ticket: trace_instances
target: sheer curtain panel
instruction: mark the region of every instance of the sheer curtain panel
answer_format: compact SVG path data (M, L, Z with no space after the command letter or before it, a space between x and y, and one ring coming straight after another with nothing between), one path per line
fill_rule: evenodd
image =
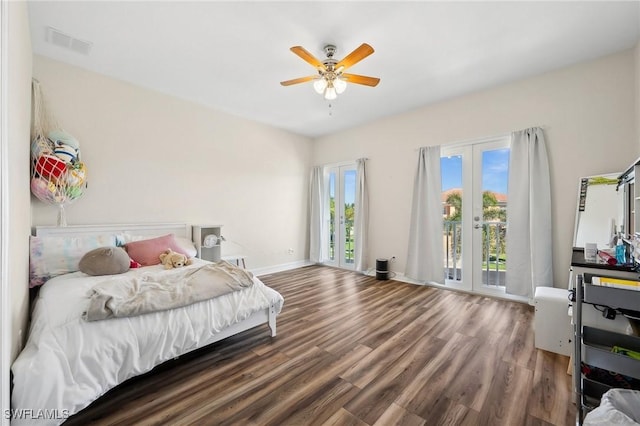
M362 158L356 161L357 167L357 177L356 196L354 220L354 235L355 233L354 244L355 249L354 256L355 270L360 271L366 271L367 267L368 245L369 209L369 198L367 186L366 169L366 159Z
M536 127L519 131L512 132L508 185L509 197L507 211L507 223L506 250L508 266L506 273L506 293L523 296L532 300L537 286L553 286L550 177L547 154L543 132L541 128Z
M405 275L410 278L420 281L442 283L444 275L443 244L443 219L441 194L440 145L420 148L419 153L418 168L415 176L410 229L409 245Z

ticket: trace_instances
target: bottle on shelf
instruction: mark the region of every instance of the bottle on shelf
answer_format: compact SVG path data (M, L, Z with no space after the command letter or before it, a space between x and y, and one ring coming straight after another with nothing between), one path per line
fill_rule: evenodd
M616 260L618 264L622 264L626 263L626 248L623 239L622 234L621 232L618 236L615 252L615 254Z

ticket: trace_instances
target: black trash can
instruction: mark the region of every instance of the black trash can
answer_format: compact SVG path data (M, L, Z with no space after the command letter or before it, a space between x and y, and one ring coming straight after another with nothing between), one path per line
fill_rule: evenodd
M380 259L376 259L376 279L379 280L389 280L388 259L385 259L381 258Z

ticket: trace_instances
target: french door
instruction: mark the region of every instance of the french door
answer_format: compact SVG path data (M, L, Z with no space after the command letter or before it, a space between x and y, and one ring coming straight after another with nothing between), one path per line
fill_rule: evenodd
M442 192L443 190L445 285L484 294L504 293L505 273L507 267L506 248L506 222L508 195L509 137L459 146L442 147L441 153Z
M326 227L328 234L328 252L324 263L346 269L354 269L354 256L355 242L354 225L356 193L357 171L355 162L345 165L333 166L326 168L326 186L327 190L326 207L328 222Z

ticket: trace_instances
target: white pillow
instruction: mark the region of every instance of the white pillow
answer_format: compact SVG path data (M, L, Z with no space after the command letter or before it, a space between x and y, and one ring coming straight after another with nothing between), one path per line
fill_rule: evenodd
M190 239L183 237L174 237L179 246L184 249L185 253L190 257L195 257L197 254L197 250L194 244Z
M107 234L103 235L72 237L44 237L30 236L30 275L29 286L33 287L41 285L51 278L64 274L79 271L79 260L88 252L99 247L116 245L116 235Z

